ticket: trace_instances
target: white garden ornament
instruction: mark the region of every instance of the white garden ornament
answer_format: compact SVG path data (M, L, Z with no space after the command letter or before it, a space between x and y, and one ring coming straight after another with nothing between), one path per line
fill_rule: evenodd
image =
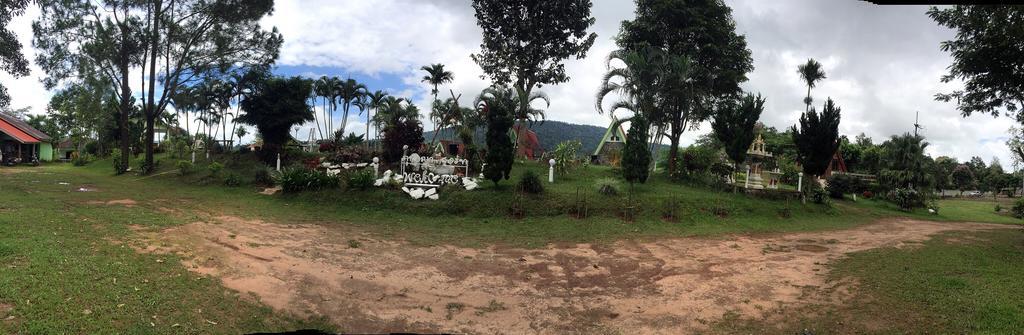
M384 172L382 176L374 182L375 186L380 187L392 184L403 184L402 190L414 199L428 199L435 200L439 199L438 189L443 185L456 184L463 186L466 190L472 190L478 188L479 184L475 178L465 177L468 172L468 160L462 158L434 157L421 156L416 153L401 157L401 172L397 174L390 170Z

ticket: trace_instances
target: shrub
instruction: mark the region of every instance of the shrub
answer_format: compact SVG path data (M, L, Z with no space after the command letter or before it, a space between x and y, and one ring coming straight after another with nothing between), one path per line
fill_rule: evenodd
M870 199L874 197L874 193L872 191L868 190L867 190L862 193L862 197L863 197L866 199Z
M994 210L997 214L998 213L1002 212L1003 209L1000 204L996 204L994 208Z
M221 170L223 170L224 165L218 162L214 162L210 164L209 163L208 169L211 173L212 175L217 176Z
M611 178L602 178L595 181L595 185L596 191L600 194L607 196L614 196L619 193L620 183L617 179Z
M630 128L627 132L627 139L623 149L622 170L624 179L630 183L645 183L649 177L651 158L651 153L648 147L648 141L649 121L644 118L639 116L632 119Z
M323 171L311 170L303 168L289 168L282 171L278 179L284 193L296 193L304 191L311 191L329 188L336 187L340 184L340 178L336 176L332 176Z
M188 174L192 172L194 166L192 162L187 160L181 160L176 163L176 167L178 170L179 175L183 176Z
M563 173L571 171L580 165L580 161L578 158L578 151L582 148L582 143L578 140L569 140L559 143L551 153L551 158L555 159L558 172Z
M113 166L116 174L122 174L126 172L129 166L122 164L122 153L120 149L113 149L111 153L111 157Z
M901 210L908 211L916 207L920 207L924 205L924 200L916 189L908 188L897 188L889 193L889 200L896 204Z
M1024 199L1018 199L1014 204L1012 208L1011 209L1011 214L1016 218L1024 219Z
M74 155L76 156L72 159L72 164L75 166L84 166L88 164L94 160L94 156L92 155L87 153L83 153L83 154Z
M539 177L536 173L531 170L527 170L521 177L518 183L518 187L524 192L532 194L538 194L543 193L544 190L543 185Z
M814 203L819 204L831 205L830 200L829 192L822 188L820 184L812 179L805 183L805 188L804 195L810 200Z
M240 176L237 174L232 172L227 174L224 180L224 185L231 187L237 187L242 185L242 181Z
M365 190L373 186L375 180L372 172L368 170L361 170L348 174L347 185L349 189Z
M263 166L259 166L254 170L253 181L255 184L267 186L271 186L275 184L275 182L270 168Z
M842 199L844 194L857 193L866 188L863 181L858 178L844 174L833 174L828 180L828 193L833 198Z

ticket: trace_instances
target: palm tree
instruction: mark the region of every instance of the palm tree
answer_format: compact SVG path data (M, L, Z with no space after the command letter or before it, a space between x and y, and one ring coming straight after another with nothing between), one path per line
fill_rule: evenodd
M375 110L373 111L379 113L380 109L383 107L386 100L389 96L385 91L378 90L372 93L366 95L369 108ZM374 122L374 118L368 112L367 117L367 128L371 122L374 123L374 127L375 137L379 137L379 124L376 122Z
M446 71L443 64L438 63L436 64L432 64L428 66L422 66L421 70L428 72L421 80L421 82L425 82L433 86L431 92L435 100L439 91L438 86L452 82L454 79L453 73L449 71Z
M363 96L368 93L367 87L353 79L350 78L344 81L339 80L334 83L335 95L335 100L342 102L343 112L341 122L340 131L344 132L347 122L347 117L349 112L349 108L357 101L361 100Z
M439 63L426 66L422 66L420 69L428 73L420 80L433 86L431 91L433 98L432 107L436 107L438 106L438 98L437 98L439 90L437 86L452 82L454 79L453 73L445 70L444 65ZM431 147L436 142L437 134L441 128L438 124L441 120L437 120L433 117L442 113L437 111L433 108L430 114L431 119L434 123L434 134L431 141Z
M822 68L821 64L813 59L809 59L806 63L798 66L798 72L807 85L807 95L804 100L806 107L805 112L809 111L812 100L810 94L811 88L815 87L817 82L821 80L826 79L826 75Z
M611 126L616 128L619 124L627 122L634 117L641 117L652 122L659 119L657 106L659 102L658 87L658 79L663 69L657 58L662 55L654 48L646 48L642 51L624 50L613 51L606 60L608 71L604 76L596 96L596 108L599 114L604 114L603 100L609 95L614 93L620 98L612 104L608 110L610 117L619 120ZM633 113L633 117L625 118L616 118L614 112L620 109L624 109ZM619 60L627 66L615 68L611 65L614 60Z

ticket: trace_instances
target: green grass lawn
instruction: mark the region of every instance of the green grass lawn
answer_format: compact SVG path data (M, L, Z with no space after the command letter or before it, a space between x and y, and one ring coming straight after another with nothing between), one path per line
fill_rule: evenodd
M727 320L716 325L719 330L734 333L798 333L805 329L814 334L851 333L970 334L1018 334L1024 327L1024 263L1024 229L982 232L951 232L942 234L926 242L921 247L898 249L892 248L878 249L854 253L832 265L831 280L854 279L858 285L852 300L840 306L825 304L794 306L774 317L785 321L741 320Z
M649 238L737 233L761 233L834 229L867 223L882 217L902 214L888 208L841 201L832 207L801 203L797 200L768 199L724 191L715 191L672 183L657 175L648 184L633 186L632 196L626 183L619 184L619 195L607 196L596 193L595 179L615 178L615 172L605 167L595 166L579 169L568 175L557 176L554 184L544 183L546 191L539 195L525 195L520 199L526 218L516 220L509 215L511 204L516 202L515 182L524 171L531 170L546 178L546 165L518 162L510 179L497 185L485 180L481 188L473 191L442 190L442 201L412 200L398 190L375 188L365 191L348 191L339 189L280 196L259 195L254 187L224 187L199 164L196 172L182 177L176 174L170 159L165 159L154 177L112 176L109 161L100 161L84 168L61 165L47 167L42 170L80 183L113 186L87 196L110 199L129 198L144 203L169 199L186 200L175 205L188 210L211 210L230 215L284 222L343 223L360 227L387 237L401 237L419 245L448 244L475 246L497 243L536 248L554 242L599 242L625 238ZM248 158L232 157L223 173L236 173L248 178L251 163L238 164ZM582 220L572 215L578 201L585 202L589 215ZM636 208L636 219L625 221L622 214L631 198ZM662 215L670 210L675 211L675 218L667 219Z
M85 204L92 199L103 199L125 184L103 182L108 177L86 178L96 192L72 192L72 186L58 183L71 181L77 189L76 175L69 174L66 166L48 166L31 173L5 174L0 170L0 333L49 334L220 334L308 328L331 329L324 322L297 320L245 299L221 286L218 280L191 273L180 264L176 256L141 254L118 242L127 239L131 233L129 226L160 227L185 223L184 219L160 214L148 207L128 207ZM147 191L138 184L131 184L140 194ZM133 177L123 177L125 183Z
M882 201L837 201L832 207L708 190L670 183L657 177L645 185L634 187L632 198L638 201L639 213L633 223L621 219L619 212L631 197L625 186L617 196L597 195L593 180L615 176L613 171L600 167L583 168L571 176L562 176L542 194L523 198L527 217L515 220L508 215L509 205L516 196L511 185L526 168L545 174L543 165L517 163L513 177L498 187L488 184L478 191L443 194L443 201L409 200L401 191L377 189L362 192L337 190L282 196L259 195L255 186L227 187L206 171L178 177L167 159L156 175L143 177L130 174L114 177L108 160L81 167L53 163L36 168L0 168L0 288L0 333L233 333L304 328L330 328L321 320L300 320L273 311L220 286L217 280L196 275L184 268L173 255L140 254L118 242L131 238L130 226L167 227L200 220L211 215L229 215L278 222L341 225L358 228L384 238L398 238L425 245L446 244L482 246L496 243L529 248L560 242L606 242L626 238L653 238L734 233L766 233L847 228L884 217L905 216L929 219L1019 223L978 202L946 201L940 215L898 212ZM591 214L585 219L573 218L569 213L578 191L584 194ZM662 219L665 201L677 202L677 220ZM89 203L130 198L139 204L131 207ZM239 158L225 164L237 174L250 173ZM175 214L164 213L160 208L174 208ZM921 290L938 290L930 283ZM83 186L90 192L77 192Z

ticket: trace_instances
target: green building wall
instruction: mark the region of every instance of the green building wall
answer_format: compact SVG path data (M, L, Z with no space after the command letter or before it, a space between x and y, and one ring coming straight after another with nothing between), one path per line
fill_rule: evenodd
M51 143L39 143L39 161L53 161L53 148Z

